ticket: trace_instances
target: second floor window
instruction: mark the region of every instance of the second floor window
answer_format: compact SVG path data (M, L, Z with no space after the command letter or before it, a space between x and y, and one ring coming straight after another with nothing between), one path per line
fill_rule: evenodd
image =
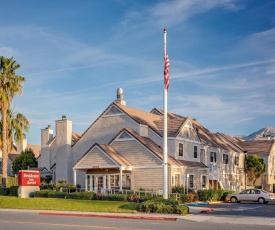
M198 156L197 150L197 146L194 146L194 158L197 158Z
M217 161L216 156L216 152L210 152L210 162L212 163L216 163Z
M234 159L234 165L239 166L239 156L235 156Z
M181 143L179 143L179 156L183 156L183 144Z
M227 154L223 154L223 164L228 164L228 155Z

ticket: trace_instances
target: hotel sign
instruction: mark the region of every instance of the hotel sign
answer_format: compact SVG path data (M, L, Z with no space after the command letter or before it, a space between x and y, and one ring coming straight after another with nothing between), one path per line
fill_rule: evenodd
M40 173L39 171L21 170L20 170L18 174L18 185L21 186L40 186Z

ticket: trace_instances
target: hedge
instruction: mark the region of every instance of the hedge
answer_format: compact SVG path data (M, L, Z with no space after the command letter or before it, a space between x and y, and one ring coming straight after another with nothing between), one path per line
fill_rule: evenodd
M67 193L55 191L49 191L48 194L48 198L66 198L64 197L68 194Z
M114 194L110 195L104 195L102 198L102 200L115 201L127 201L128 196L125 194Z
M18 196L18 187L20 186L12 186L8 189L10 190L10 194L8 195L13 196Z
M73 193L66 193L66 197L64 198L68 199L72 199L87 200L95 200L96 198L96 194L93 192L75 192Z
M211 190L198 190L198 192L199 200L204 201L224 201L226 196L229 194L235 193L235 191L231 190L215 190L209 189Z
M46 198L44 197L48 198L48 193L53 191L49 190L42 190L40 191L35 191L34 196L37 197L43 197Z
M156 213L175 214L188 214L189 212L189 208L186 206L182 205L178 205L174 202L164 202L164 198L163 200L157 199L152 199L142 203L137 207L137 211L145 212L150 213ZM170 200L165 200L168 201Z
M9 195L10 191L10 189L9 188L1 187L0 188L0 194L1 196L5 196Z

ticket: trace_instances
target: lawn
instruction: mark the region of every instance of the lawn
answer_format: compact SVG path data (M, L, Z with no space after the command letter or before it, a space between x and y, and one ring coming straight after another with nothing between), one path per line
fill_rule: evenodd
M19 198L11 196L0 196L0 208L20 209L41 210L71 211L95 212L121 213L136 213L135 209L137 205L136 203L123 202L117 201L112 201L90 200L75 200L69 199L47 198Z

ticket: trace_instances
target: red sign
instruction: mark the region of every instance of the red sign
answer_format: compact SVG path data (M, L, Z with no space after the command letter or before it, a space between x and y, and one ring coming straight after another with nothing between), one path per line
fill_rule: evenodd
M39 171L21 170L20 170L18 174L18 185L21 186L40 186L40 173Z

